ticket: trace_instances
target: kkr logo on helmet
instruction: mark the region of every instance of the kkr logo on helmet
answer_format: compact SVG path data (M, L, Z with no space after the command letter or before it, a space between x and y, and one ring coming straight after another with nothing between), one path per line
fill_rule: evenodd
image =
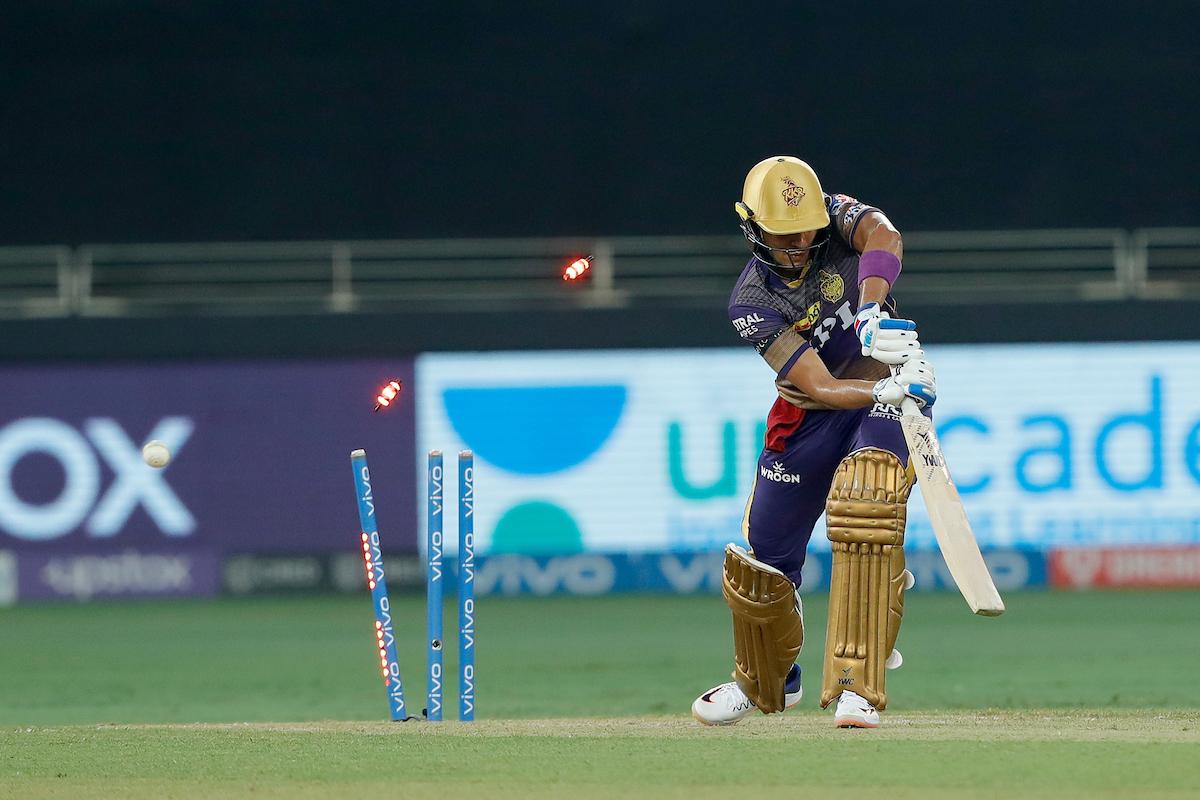
M795 183L790 177L784 176L782 180L785 186L782 192L783 199L788 206L795 207L799 205L806 193L804 188Z

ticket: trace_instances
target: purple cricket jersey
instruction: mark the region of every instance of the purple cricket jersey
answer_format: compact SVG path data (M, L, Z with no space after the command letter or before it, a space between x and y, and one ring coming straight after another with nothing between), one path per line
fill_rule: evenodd
M867 211L877 210L846 195L824 195L831 222L825 232L826 245L797 282L786 283L756 256L751 258L736 283L729 304L730 318L740 337L754 346L775 372L778 397L769 414L767 434L743 521L743 532L758 559L783 571L798 587L812 529L823 512L836 467L851 452L870 447L891 451L907 464L908 452L899 423L899 409L883 404L852 410L833 409L811 398L784 377L806 350L814 349L835 378L876 380L888 376L888 366L862 355L853 324L859 305L858 254L851 245L856 226ZM894 314L894 302L890 295L885 306Z
M865 213L874 209L847 195L824 196L831 221L825 232L827 243L800 280L788 284L757 257L752 257L737 281L729 302L730 319L739 336L752 344L777 374L776 384L781 397L800 409L829 408L809 397L783 377L806 350L814 348L835 378L877 380L888 375L887 366L861 355L859 339L852 328L859 304L858 268L859 256L851 244L855 230Z

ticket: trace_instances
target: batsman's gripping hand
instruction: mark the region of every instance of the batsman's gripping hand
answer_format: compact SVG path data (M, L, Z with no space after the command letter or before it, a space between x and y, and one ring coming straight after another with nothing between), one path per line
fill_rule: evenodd
M893 367L893 375L877 382L873 391L873 396L876 402L897 406L907 397L913 399L920 408L931 407L936 402L936 379L932 365L922 358L907 361L898 367Z
M881 310L878 303L871 302L862 307L856 317L854 325L856 333L860 341L862 355L892 366L923 357L923 353L917 336L915 322L903 319L891 319L888 312Z

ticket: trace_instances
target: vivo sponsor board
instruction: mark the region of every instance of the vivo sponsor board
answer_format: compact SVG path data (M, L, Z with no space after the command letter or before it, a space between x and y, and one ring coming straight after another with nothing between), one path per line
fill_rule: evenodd
M0 550L28 552L124 551L128 548L196 547L217 553L277 553L324 552L357 546L358 533L348 459L352 448L367 448L380 486L380 511L390 547L400 551L416 549L411 521L415 516L412 403L402 403L384 415L371 413L374 391L391 376L411 383L411 361L389 361L231 363L149 366L7 367L0 372ZM173 460L164 470L151 469L140 458L141 444L157 437L173 450Z
M175 551L153 552L127 550L119 552L100 552L85 554L23 553L18 558L18 593L21 600L40 599L65 599L83 601L111 598L209 596L216 594L219 588L218 558L211 552Z
M384 558L389 594L422 592L426 591L425 561L414 554L396 554L385 540L384 544ZM329 559L329 573L331 586L336 592L369 592L362 552L356 550L349 553L339 553L331 555Z
M477 557L476 592L481 595L599 595L615 592L717 593L721 591L723 554L720 550L697 553L661 552L645 553L581 553L553 556L506 554ZM986 550L985 558L1000 592L1046 585L1046 562L1041 551ZM940 554L924 550L908 560L908 566L914 575L916 591L955 589L954 585ZM831 568L831 553L819 552L810 555L804 566L801 593L828 591ZM452 574L456 569L456 561L451 559L444 563Z
M1078 548L1054 550L1048 556L1051 585L1070 588L1118 587L1129 588L1200 587L1200 547L1184 545L1161 547Z
M479 478L476 532L480 552L533 554L714 549L738 537L769 409L775 397L772 372L751 349L423 355L417 361L419 451L474 449ZM938 371L939 397L935 417L949 463L982 546L1007 548L1200 543L1200 343L1140 343L1079 345L929 346L929 354ZM910 552L936 546L918 491L910 505L907 541ZM828 549L820 522L812 548ZM455 482L447 481L447 503L454 504Z

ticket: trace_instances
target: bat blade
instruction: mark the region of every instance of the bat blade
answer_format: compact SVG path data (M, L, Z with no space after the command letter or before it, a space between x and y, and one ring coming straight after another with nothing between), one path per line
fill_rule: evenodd
M952 577L973 613L984 616L1000 616L1005 607L983 559L955 485L951 478L939 443L930 420L918 413L910 413L907 407L901 418L901 426L910 451L910 462L913 466L939 547Z

